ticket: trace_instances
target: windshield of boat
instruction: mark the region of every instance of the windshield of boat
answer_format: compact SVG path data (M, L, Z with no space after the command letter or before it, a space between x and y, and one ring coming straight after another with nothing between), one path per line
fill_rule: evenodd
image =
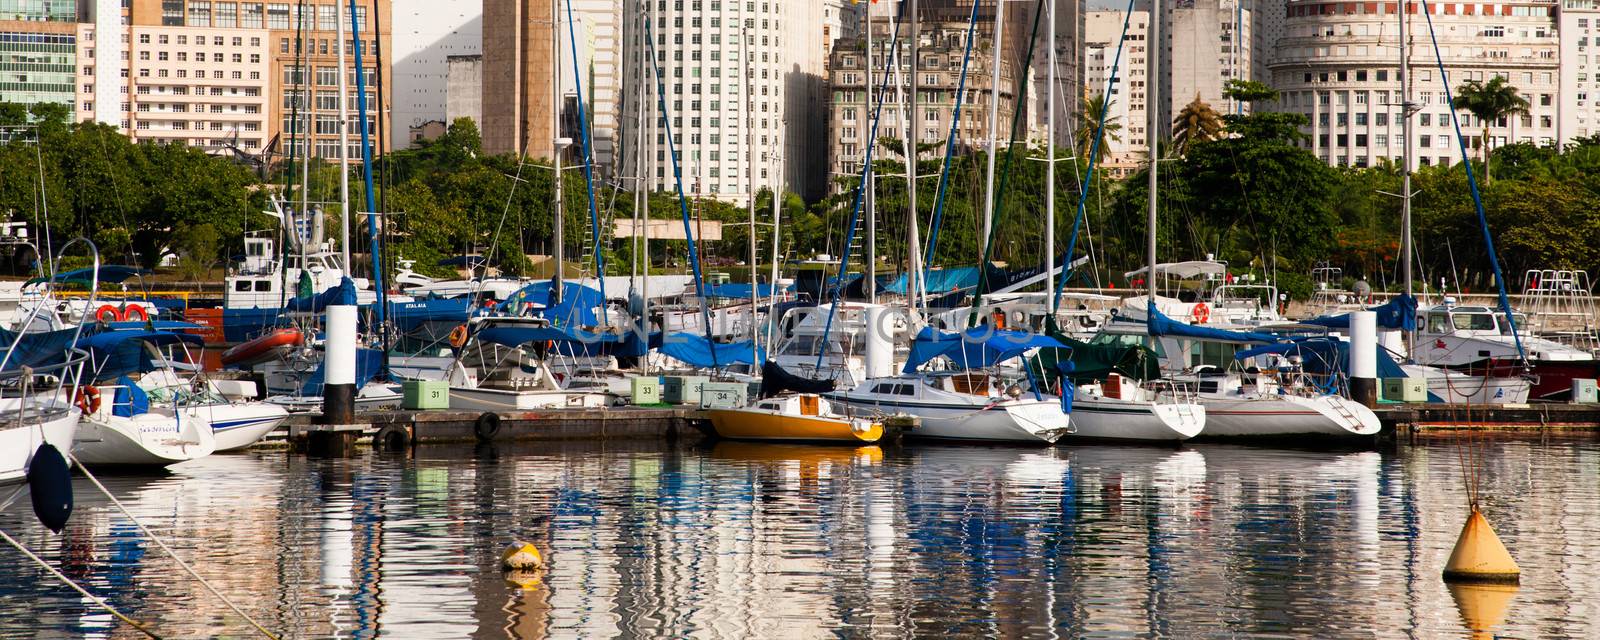
M1487 313L1453 313L1450 317L1455 330L1486 331L1493 331L1498 330L1493 316Z
M1496 315L1499 333L1503 335L1511 335L1512 331L1512 325L1507 322L1505 313L1501 313ZM1524 332L1527 326L1528 320L1526 315L1521 313L1515 313L1513 317L1516 329L1520 332Z
M782 348L780 355L807 356L813 356L818 353L822 340L822 336L801 334L792 337ZM850 353L860 353L863 349L863 340L861 336L843 336L836 334L827 339L827 355L847 355L845 348L845 339L850 340Z

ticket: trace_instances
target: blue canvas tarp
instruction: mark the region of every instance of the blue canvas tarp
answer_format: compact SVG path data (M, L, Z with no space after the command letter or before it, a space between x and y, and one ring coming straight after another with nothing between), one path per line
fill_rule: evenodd
M63 361L67 352L72 346L77 330L73 328L44 332L26 332L19 337L17 333L5 330L0 330L1 349L10 349L14 341L16 347L5 360L0 370L7 371L14 371L25 367L38 367Z
M1280 337L1269 334L1253 332L1240 332L1193 325L1175 321L1161 313L1152 302L1147 305L1148 321L1147 326L1150 336L1170 336L1218 342L1243 343L1272 343L1280 341Z
M102 284L117 284L136 276L152 274L150 270L130 266L118 265L100 265L98 281ZM92 266L58 273L51 280L58 282L88 282L96 272ZM44 282L46 278L33 278L29 283Z
M1384 329L1410 331L1415 330L1416 324L1417 300L1411 296L1402 294L1381 305L1368 309L1377 313L1377 327ZM1349 327L1350 313L1318 317L1302 323L1338 329L1345 329Z
M316 295L296 297L288 302L283 309L284 312L320 312L333 305L354 305L358 302L355 286L352 280L348 278L342 278L340 284Z
M89 367L96 381L110 381L130 373L145 372L154 370L154 363L144 345L163 346L182 342L200 346L204 343L203 337L196 334L138 330L112 330L85 336L79 340L78 345L90 354Z
M358 390L373 378L383 367L383 352L375 349L358 348L356 354L356 373L354 386ZM306 379L299 389L299 396L322 396L325 378L325 362L322 362Z
M998 330L985 326L978 326L959 333L936 330L926 326L913 341L910 355L903 371L910 373L922 365L939 357L946 357L957 366L970 368L987 367L1020 355L1029 350L1040 348L1068 348L1055 338L1019 331Z
M684 333L675 333L664 336L659 351L663 354L700 368L710 368L714 366L728 366L734 364L754 364L765 360L765 351L758 348L753 351L751 341L747 340L738 342L709 344L703 335ZM713 348L716 352L713 360ZM756 359L752 359L753 353Z
M1274 354L1299 356L1303 366L1307 372L1318 374L1337 372L1348 375L1350 343L1333 338L1315 337L1254 347L1237 351L1234 356L1239 361L1263 355ZM1408 375L1393 359L1388 351L1375 345L1378 378L1404 378Z
M979 281L981 271L976 266L926 270L924 277L924 283L927 293L932 294L975 288ZM887 291L905 295L908 284L906 274L902 273L883 289Z
M705 295L710 298L728 298L746 300L751 297L751 285L747 283L725 283L727 284L705 285ZM756 286L756 294L761 297L769 297L773 295L773 286L767 282Z
M530 303L544 307L539 314L552 322L565 326L596 326L600 320L594 309L605 304L604 298L597 289L570 282L564 283L560 304L550 305L550 294L552 286L551 281L539 281L522 288L510 296L497 307L497 312L504 314L516 314L521 312L526 304Z

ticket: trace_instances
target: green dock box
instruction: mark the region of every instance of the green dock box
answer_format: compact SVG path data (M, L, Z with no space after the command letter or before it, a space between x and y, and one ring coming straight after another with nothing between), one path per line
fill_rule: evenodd
M434 409L449 409L449 384L445 381L432 381L411 380L402 382L402 407L411 410Z
M701 388L699 405L701 409L724 408L737 408L746 406L748 387L746 383L736 382L705 382Z
M704 376L663 376L662 381L662 401L673 404L698 404L700 400L701 387L710 379Z
M1383 400L1392 402L1415 403L1428 403L1428 392L1426 380L1419 378L1383 378L1381 388L1381 396Z
M660 378L655 376L639 376L630 378L630 400L632 405L649 405L660 404L662 391Z

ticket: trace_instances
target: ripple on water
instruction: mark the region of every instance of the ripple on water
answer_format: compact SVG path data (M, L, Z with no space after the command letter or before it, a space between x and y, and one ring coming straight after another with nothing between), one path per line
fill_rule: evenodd
M413 456L324 461L272 453L214 457L178 466L165 475L105 478L109 487L184 558L266 624L292 637L517 638L560 637L901 637L943 635L1027 637L1431 637L1467 635L1468 628L1438 573L1465 515L1457 446L1448 442L1409 447L1396 454L1300 451L1215 445L1186 448L1066 447L1050 450L983 447L827 448L726 443L696 447L552 444L480 448L428 447ZM1485 508L1525 572L1497 633L1515 637L1600 637L1600 448L1591 440L1536 442L1489 442L1484 472ZM175 637L247 634L248 630L81 480L78 507L66 533L51 536L16 506L0 516L0 525L112 604ZM123 637L127 630L17 557L0 565L0 636ZM512 538L528 539L545 551L552 565L531 590L506 582L495 564L497 550Z

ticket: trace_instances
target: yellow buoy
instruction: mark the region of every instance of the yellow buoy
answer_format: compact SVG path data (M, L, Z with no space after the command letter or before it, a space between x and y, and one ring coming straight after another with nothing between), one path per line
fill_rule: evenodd
M511 543L501 554L502 565L503 569L508 571L519 570L532 570L544 568L544 561L541 554L533 544L518 540Z
M1480 511L1474 507L1446 564L1443 574L1445 581L1462 582L1518 583L1520 574L1520 569Z
M1510 602L1520 587L1514 584L1482 584L1452 583L1447 586L1458 607L1462 620L1473 638L1493 638L1493 628L1504 622Z
M541 584L543 570L531 569L513 569L504 571L504 577L508 585L514 587L524 590L532 590L537 589Z

